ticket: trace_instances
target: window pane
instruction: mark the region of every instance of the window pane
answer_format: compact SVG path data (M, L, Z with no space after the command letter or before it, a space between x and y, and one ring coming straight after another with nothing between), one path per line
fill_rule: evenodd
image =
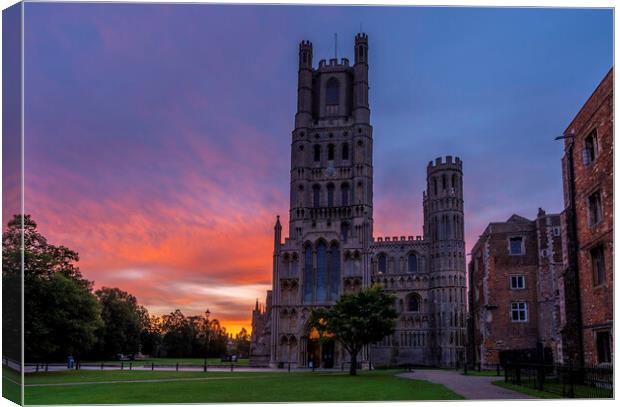
M410 254L408 257L408 271L411 272L417 272L417 256L414 254Z
M326 88L326 105L339 105L339 91L340 93L339 81L335 78L330 78L327 83Z
M380 255L378 259L378 271L384 273L386 272L387 266L387 260L385 255Z
M334 300L338 299L339 294L340 274L340 253L338 245L332 245L331 250L330 273L330 299Z
M312 302L313 284L313 255L311 246L307 246L305 250L304 257L304 302Z
M522 252L522 238L518 237L516 238L510 238L510 250L511 254L521 254Z
M317 270L316 293L317 301L321 302L326 300L327 296L327 252L325 243L321 242L317 248Z

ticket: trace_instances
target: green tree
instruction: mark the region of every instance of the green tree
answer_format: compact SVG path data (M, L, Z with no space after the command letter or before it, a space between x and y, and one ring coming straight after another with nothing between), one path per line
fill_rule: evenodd
M149 319L147 310L138 304L137 299L132 295L117 288L102 287L95 292L101 306L101 315L104 325L97 334L98 338L98 351L103 358L114 356L119 353L136 354L139 350L141 332L145 329Z
M346 349L350 356L350 375L357 375L357 356L364 346L381 340L386 336L393 333L397 314L393 306L395 297L387 293L378 285L374 285L356 294L344 295L331 307L313 310L310 319L310 325L317 329L322 338L328 337L338 342Z
M95 297L92 293L92 283L83 278L76 264L80 258L77 253L63 246L55 246L48 243L45 237L38 232L36 224L29 215L14 215L3 235L3 290L14 286L16 277L21 277L21 240L23 235L24 298L24 324L25 356L31 360L64 359L69 353L78 356L85 354L95 343L95 331L102 325L99 306Z
M237 354L242 357L248 357L250 349L251 339L250 335L245 328L242 328L239 333L235 337L235 345Z

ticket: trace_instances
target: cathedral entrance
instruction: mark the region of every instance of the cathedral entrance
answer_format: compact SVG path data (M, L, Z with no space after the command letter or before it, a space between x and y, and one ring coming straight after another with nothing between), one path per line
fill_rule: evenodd
M333 339L325 338L321 341L318 331L313 328L309 333L307 339L307 366L309 367L311 362L314 367L330 368L334 368L334 357L335 343Z

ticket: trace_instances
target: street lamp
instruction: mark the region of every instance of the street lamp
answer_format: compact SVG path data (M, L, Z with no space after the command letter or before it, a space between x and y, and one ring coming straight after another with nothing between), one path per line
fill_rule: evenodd
M208 342L210 337L210 333L209 320L210 312L208 308L205 312L205 348L204 372L205 371L207 370L208 360Z

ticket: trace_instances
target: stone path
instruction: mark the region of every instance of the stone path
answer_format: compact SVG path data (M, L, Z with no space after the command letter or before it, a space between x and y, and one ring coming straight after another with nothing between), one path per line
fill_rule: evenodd
M466 376L456 371L440 370L416 370L413 372L401 374L398 376L413 379L425 380L444 385L453 391L468 399L479 400L518 399L531 399L534 398L528 395L510 390L491 384L491 382L504 379L502 377L492 376Z

